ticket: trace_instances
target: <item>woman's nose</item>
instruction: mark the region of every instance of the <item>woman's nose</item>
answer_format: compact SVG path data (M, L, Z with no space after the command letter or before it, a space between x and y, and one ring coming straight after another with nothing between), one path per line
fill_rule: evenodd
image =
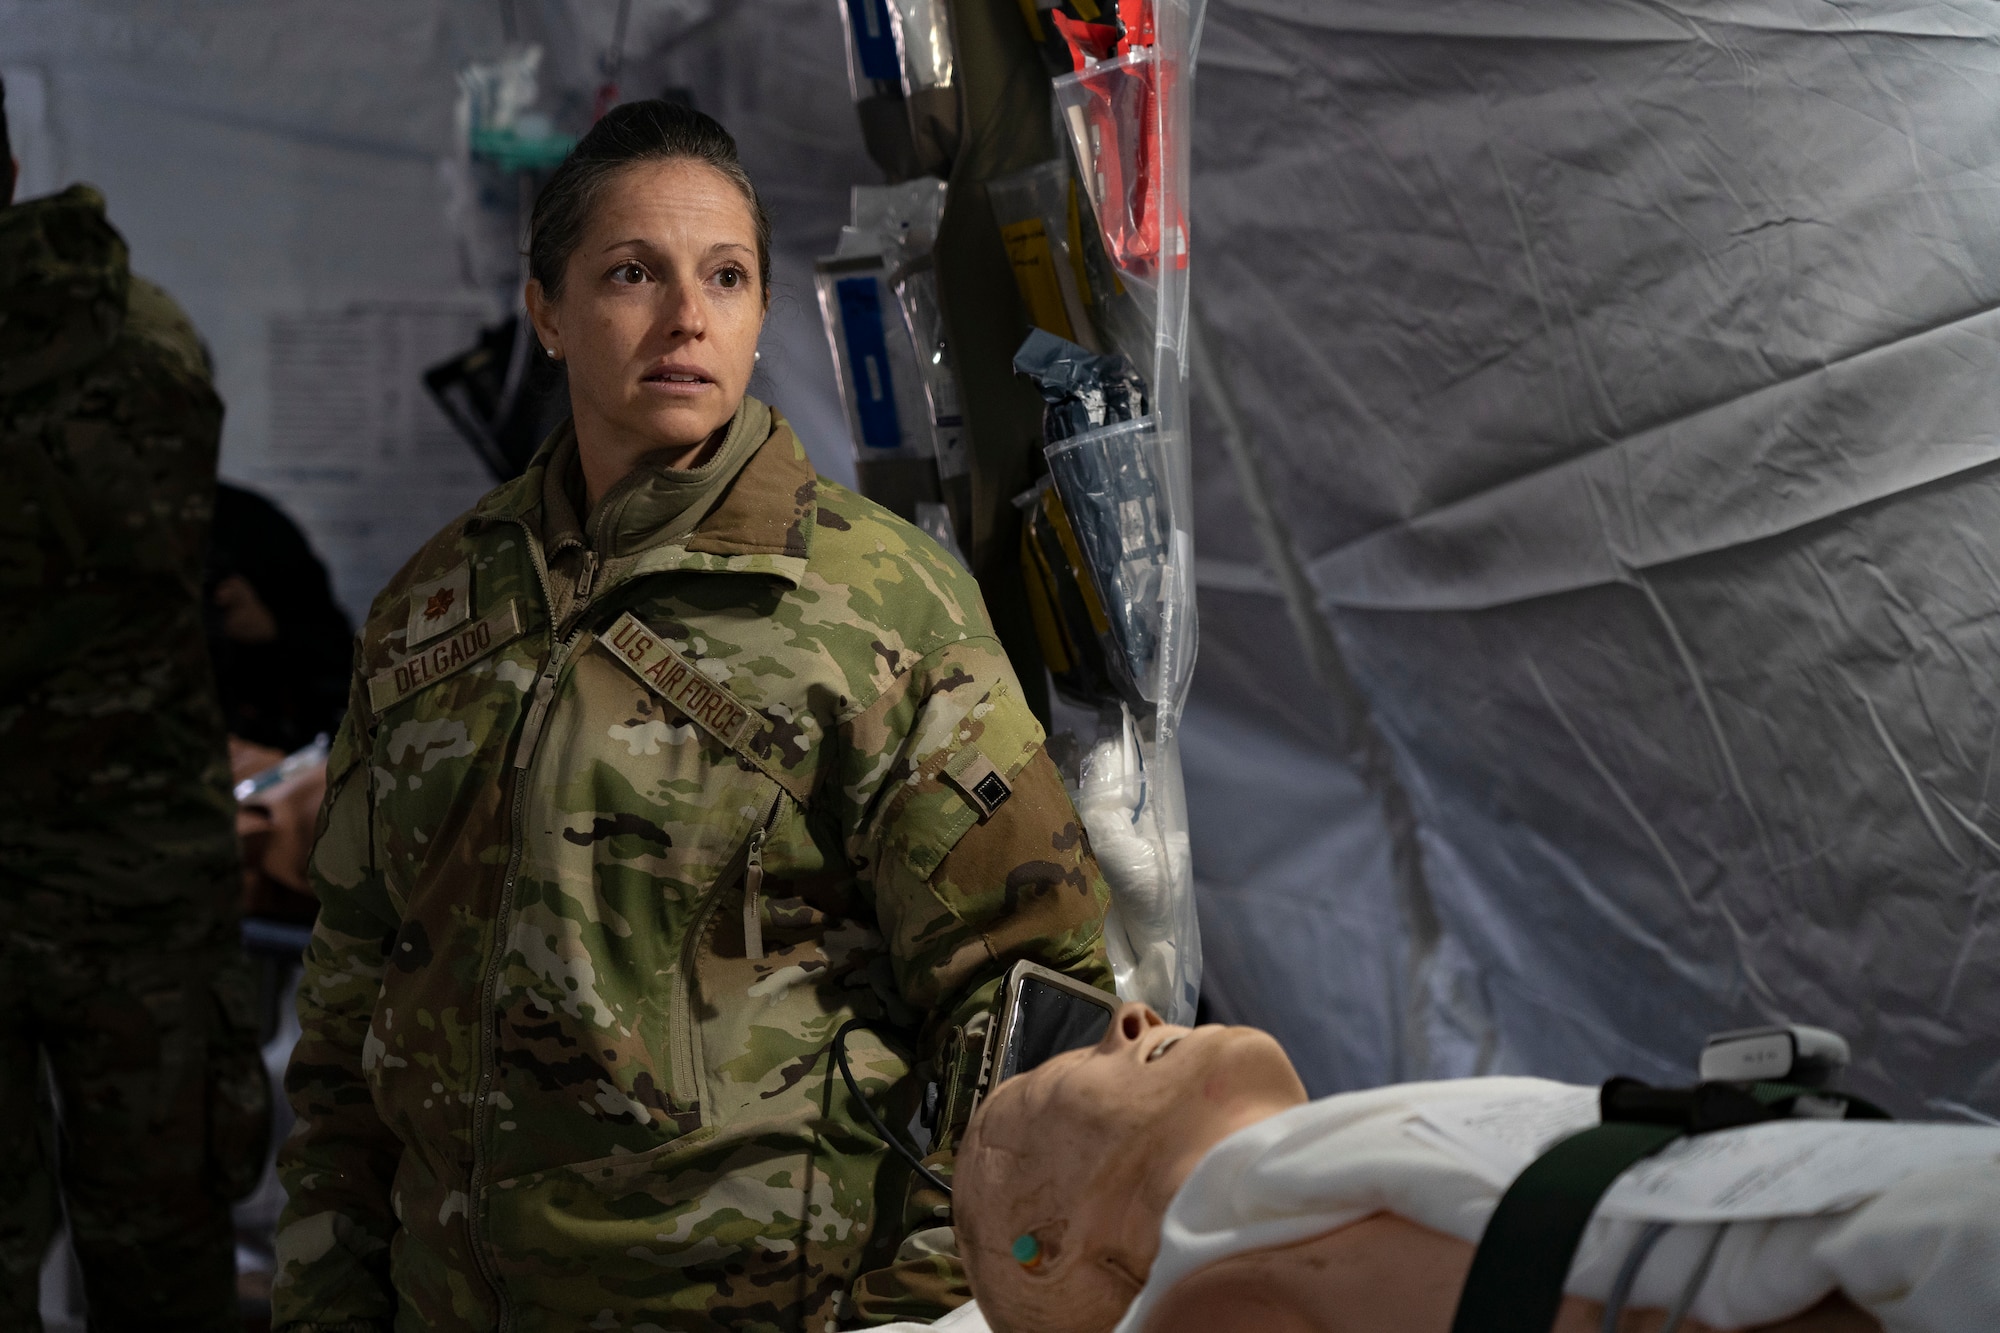
M1150 1029L1164 1025L1164 1021L1144 1003L1131 1002L1120 1005L1100 1045L1106 1051L1115 1051L1134 1043Z
M670 332L675 335L698 338L705 332L706 312L702 302L698 284L683 281L664 285L666 292L662 317Z

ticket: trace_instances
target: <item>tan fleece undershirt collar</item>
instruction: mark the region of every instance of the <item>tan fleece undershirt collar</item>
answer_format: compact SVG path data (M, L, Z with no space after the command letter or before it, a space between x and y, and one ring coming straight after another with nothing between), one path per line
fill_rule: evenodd
M723 493L772 431L771 410L757 398L745 396L712 458L692 470L672 468L647 456L601 498L586 522L586 536L602 558L626 557L654 547L683 541L710 512Z
M684 541L713 509L724 492L772 432L774 418L762 400L746 395L713 456L692 470L671 468L650 457L643 459L602 497L584 524L576 519L585 493L573 427L568 425L549 458L544 477L542 539L551 554L570 544L590 547L603 559L631 556L656 546Z

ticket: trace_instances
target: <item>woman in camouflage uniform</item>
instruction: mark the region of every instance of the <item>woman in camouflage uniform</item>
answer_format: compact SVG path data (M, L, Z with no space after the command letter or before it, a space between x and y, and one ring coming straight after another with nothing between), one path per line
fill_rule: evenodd
M951 1075L962 1026L990 1004L1003 970L1025 957L1108 986L1100 929L1107 892L971 578L926 537L865 499L815 476L786 421L745 392L768 299L768 224L726 132L701 114L652 101L614 109L578 146L536 203L527 300L544 350L567 365L574 416L527 469L433 539L377 597L360 641L349 717L335 745L312 874L323 904L298 997L303 1030L286 1082L299 1122L281 1157L290 1202L281 1225L273 1320L280 1330L828 1328L939 1314L965 1297L941 1196L913 1188L831 1071L830 1038L849 1017L881 1018L916 1035L902 1056L866 1032L849 1042L866 1086L901 1124L922 1080L904 1058Z

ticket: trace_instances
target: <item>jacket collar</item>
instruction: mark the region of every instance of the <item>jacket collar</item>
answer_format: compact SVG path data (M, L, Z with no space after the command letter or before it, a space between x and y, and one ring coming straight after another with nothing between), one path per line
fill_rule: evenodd
M695 571L768 573L796 587L803 579L817 517L817 478L797 436L779 412L770 409L770 432L711 510L685 539L645 549L620 563L619 579L660 572ZM567 421L540 447L524 474L489 493L469 514L465 530L470 533L486 523L520 523L539 543L562 539L549 529L545 507L550 468L559 465L572 432ZM572 511L565 524L575 541L576 518Z

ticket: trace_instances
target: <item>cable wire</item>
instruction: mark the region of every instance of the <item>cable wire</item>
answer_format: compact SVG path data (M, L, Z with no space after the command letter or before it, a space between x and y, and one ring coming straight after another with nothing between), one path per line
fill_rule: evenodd
M1677 1333L1707 1278L1729 1224L1725 1222L1718 1225L1663 1328L1660 1333Z
M885 1144L905 1160L919 1176L950 1198L953 1188L926 1165L899 1137L892 1133L863 1094L851 1071L845 1049L845 1040L850 1031L858 1029L874 1032L873 1027L865 1020L853 1019L842 1025L833 1037L832 1050L840 1073L850 1094Z
M1605 1312L1601 1327L1602 1333L1618 1333L1617 1326L1627 1304L1638 1275L1654 1247L1670 1228L1670 1223L1656 1222L1644 1225L1627 1254L1616 1277L1605 1307Z

